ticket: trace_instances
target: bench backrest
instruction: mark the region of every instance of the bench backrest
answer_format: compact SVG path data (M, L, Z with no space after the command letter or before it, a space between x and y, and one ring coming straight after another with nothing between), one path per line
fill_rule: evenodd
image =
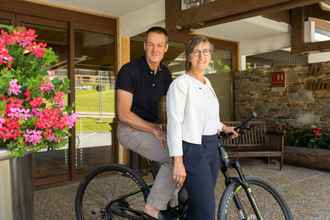
M250 129L244 130L244 131L239 137L234 139L228 138L224 140L224 145L229 147L232 146L252 146L250 147L256 146L260 146L265 144L266 124L264 121L252 121L250 122L249 123ZM223 122L228 126L232 126L236 127L240 125L241 121L230 121L228 122Z

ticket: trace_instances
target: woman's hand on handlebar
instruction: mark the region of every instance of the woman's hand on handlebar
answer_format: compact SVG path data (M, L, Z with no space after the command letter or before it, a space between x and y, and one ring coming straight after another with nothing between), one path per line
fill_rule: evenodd
M237 138L239 136L238 131L234 128L236 127L232 127L224 125L223 128L223 132L224 132L232 138Z

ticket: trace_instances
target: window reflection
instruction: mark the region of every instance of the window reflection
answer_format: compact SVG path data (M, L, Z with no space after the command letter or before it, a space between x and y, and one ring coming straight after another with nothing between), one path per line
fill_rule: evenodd
M95 167L96 165L110 163L111 161L111 153L110 149L111 143L111 136L109 123L111 123L115 115L114 110L114 53L114 37L109 35L84 31L75 31L75 78L76 86L75 90L76 102L75 100L76 111L79 115L79 120L76 126L76 132L77 162L76 167L79 169L89 169Z

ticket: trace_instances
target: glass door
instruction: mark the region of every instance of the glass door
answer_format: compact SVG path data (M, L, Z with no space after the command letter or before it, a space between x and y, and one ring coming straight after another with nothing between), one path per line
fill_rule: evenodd
M80 30L74 31L75 45L74 71L75 75L75 105L79 118L76 128L76 167L79 173L88 171L98 165L112 163L111 138L110 124L115 116L114 101L114 94L115 78L114 74L115 68L115 39L112 35Z

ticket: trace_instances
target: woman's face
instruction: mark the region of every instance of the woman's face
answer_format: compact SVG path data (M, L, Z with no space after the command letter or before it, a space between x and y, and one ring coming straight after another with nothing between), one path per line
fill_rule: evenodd
M209 64L210 63L212 51L211 50L211 45L207 42L203 42L195 46L195 47L190 55L191 69L199 71L205 71Z

